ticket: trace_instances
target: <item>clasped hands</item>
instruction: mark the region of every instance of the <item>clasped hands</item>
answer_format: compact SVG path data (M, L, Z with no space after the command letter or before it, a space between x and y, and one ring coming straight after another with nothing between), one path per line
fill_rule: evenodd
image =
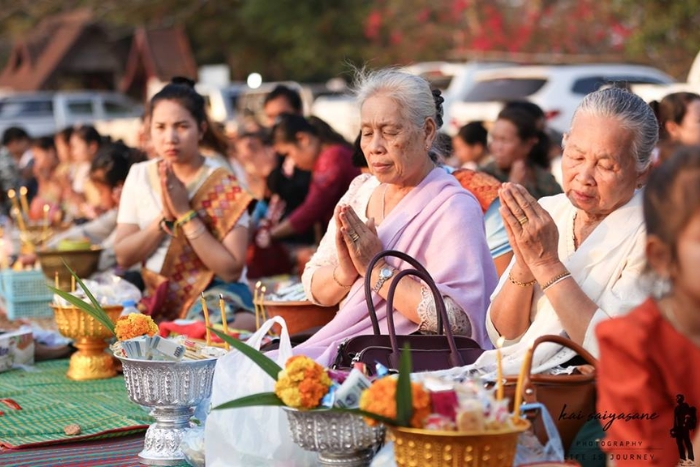
M338 259L337 274L336 278L341 284L352 285L359 276L364 277L368 274L367 267L374 256L383 250L383 246L378 236L373 217L369 219L366 223L362 221L352 207L345 205L338 205L335 210L334 216L336 228L335 242Z
M499 211L502 216L506 230L516 261L511 271L511 275L514 279L525 283L534 280L543 283L562 270L563 266L559 260L558 249L559 233L557 227L549 213L541 207L522 185L511 183L504 183L499 190L499 197L501 204Z
M188 192L186 187L174 173L171 164L165 160L158 163L158 173L160 182L163 212L163 216L167 221L172 221L180 217L191 210Z

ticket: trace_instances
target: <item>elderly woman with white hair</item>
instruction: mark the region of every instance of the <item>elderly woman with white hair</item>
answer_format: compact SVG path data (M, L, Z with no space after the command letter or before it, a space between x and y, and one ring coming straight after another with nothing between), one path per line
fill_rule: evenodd
M340 305L339 312L333 320L296 349L300 353L314 357L324 364L331 363L340 342L348 337L373 333L362 286L369 275L381 330L386 334L386 314L393 311L398 334L436 331L436 307L428 287L411 278L401 280L396 291L395 310L386 310L386 300L391 280L404 265L392 258L380 261L373 270L368 270L369 261L382 250L393 249L407 253L425 266L434 279L445 300L451 326L455 333L472 337L483 346L490 346L484 325L488 300L497 279L485 238L482 212L476 199L432 160L429 154L442 119L442 97L432 93L425 79L387 68L360 76L357 96L361 111L361 131L360 144L371 172L357 177L336 206L335 214L315 255L306 266L302 279L309 300L324 306Z
M587 95L575 112L569 133L564 136L562 164L564 193L537 201L521 186L507 183L500 189L501 211L515 255L493 294L486 321L489 337L494 343L501 336L505 339L504 368L507 373L517 373L522 357L533 340L545 334L564 334L596 356L599 350L593 331L597 323L629 311L644 300L645 294L639 283L645 264L645 231L640 190L648 173L652 151L658 138L658 126L651 108L640 98L621 89L610 88ZM533 370L542 370L562 364L571 359L573 352L551 345L536 353ZM492 363L493 355L485 353L477 363L477 367Z

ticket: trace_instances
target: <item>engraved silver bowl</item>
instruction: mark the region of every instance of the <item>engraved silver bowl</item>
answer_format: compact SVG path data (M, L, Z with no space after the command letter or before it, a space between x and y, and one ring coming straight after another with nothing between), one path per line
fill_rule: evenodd
M184 361L176 362L139 360L119 357L122 363L126 387L130 399L137 404L151 408L151 416L157 421L150 425L145 435L144 448L138 455L141 464L164 466L180 465L185 462L185 457L180 448L183 435L196 425L190 422L196 406L211 396L216 359Z
M369 466L372 458L384 440L385 430L383 425L372 427L368 426L360 416L348 413L320 410L304 411L283 407L287 414L291 435L294 442L302 448L306 450L319 452L319 464L325 466L360 467Z

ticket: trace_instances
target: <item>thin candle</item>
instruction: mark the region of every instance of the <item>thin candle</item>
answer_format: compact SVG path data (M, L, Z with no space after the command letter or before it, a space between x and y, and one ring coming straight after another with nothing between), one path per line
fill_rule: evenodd
M261 320L267 320L267 318L264 307L263 303L265 298L266 290L266 286L262 286L261 288L261 292L259 297L260 303L260 310Z
M531 345L523 361L518 378L514 398L513 420L520 420L520 408L522 400L522 395L524 382L526 373L530 371L533 349Z
M55 271L54 280L55 288L58 289L59 289L59 278L58 271Z
M27 195L28 191L26 187L22 186L19 191L20 196L20 200L22 211L22 215L27 217L27 220L29 217L29 207L27 199Z
M17 222L20 231L24 231L26 230L23 217L18 203L15 190L10 189L7 194L8 198L11 200L12 206L12 211L14 212Z
M211 345L211 340L210 321L209 314L207 304L203 293L202 291L201 297L201 301L202 309L204 314L206 331L206 345L209 346Z
M497 379L496 386L497 390L496 393L496 397L499 401L503 400L504 395L503 374L502 352L501 349L506 339L502 336L498 338L496 348L497 346Z
M219 303L224 334L228 335L228 327L225 308L225 303L222 294L219 294ZM225 344L225 350L228 351L230 350L230 346L227 341Z
M50 208L49 204L44 204L43 209L44 224L43 226L42 243L44 243L45 244L48 240L48 232L50 223L49 220L49 214Z
M75 276L71 275L71 292L75 292L76 288L76 285Z
M256 329L259 329L260 325L261 316L260 309L261 305L260 304L260 289L262 285L261 281L258 281L255 286L254 297L254 308L256 320Z

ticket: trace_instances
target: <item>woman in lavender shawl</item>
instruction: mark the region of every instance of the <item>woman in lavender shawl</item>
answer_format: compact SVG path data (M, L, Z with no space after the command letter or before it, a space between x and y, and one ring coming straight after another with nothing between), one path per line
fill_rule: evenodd
M307 297L315 303L325 306L340 305L337 317L294 351L316 358L324 366L332 363L338 344L348 337L372 333L363 286L367 274L373 287L373 298L382 332L386 333L386 299L392 277L406 265L392 257L378 263L371 272L367 270L368 262L379 252L386 249L400 250L415 258L427 268L446 302L451 328L457 334L470 336L485 348L491 348L485 329L485 315L497 278L485 239L483 217L477 200L432 160L429 154L442 120L442 99L438 92L433 93L425 79L388 69L360 76L358 88L358 101L361 108L361 146L371 172L356 178L337 206L332 220L316 254L307 265L302 278ZM434 300L427 286L409 276L398 283L393 313L397 334L436 331L436 310Z

